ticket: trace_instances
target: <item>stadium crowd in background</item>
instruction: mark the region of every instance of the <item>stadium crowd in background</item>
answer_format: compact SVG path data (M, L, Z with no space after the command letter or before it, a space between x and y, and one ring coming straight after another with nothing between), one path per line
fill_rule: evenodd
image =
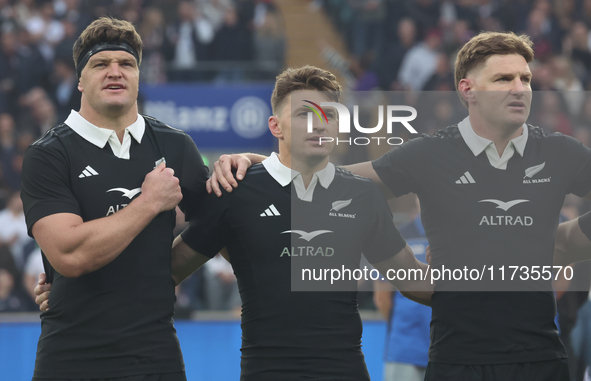
M283 27L283 16L273 0L201 0L189 1L137 0L88 1L72 0L18 1L0 0L0 207L8 206L11 195L20 190L20 169L24 152L29 145L50 127L64 120L72 109L79 109L79 96L71 49L79 33L96 17L107 14L133 22L142 36L145 46L141 80L145 83L161 83L179 81L214 81L223 83L250 80L271 80L284 65L286 42ZM539 106L533 108L530 123L540 125L547 132L562 132L576 137L591 147L591 97L582 91L591 89L591 1L509 0L455 1L423 0L317 0L310 2L312 10L325 11L347 43L351 56L351 72L357 77L356 90L453 90L453 60L458 49L480 30L509 30L530 35L535 43L536 60L531 64L534 90L580 90L568 93L547 91L538 96ZM19 254L12 253L12 239L0 240L0 311L36 310L23 283L25 267L35 268L33 264L26 264L32 245ZM212 276L202 274L187 283L179 296L179 303L188 310L208 308L206 281ZM432 108L433 116L420 132L434 131L458 119L457 113L465 111L444 100ZM590 207L584 202L573 200L570 208L580 215Z

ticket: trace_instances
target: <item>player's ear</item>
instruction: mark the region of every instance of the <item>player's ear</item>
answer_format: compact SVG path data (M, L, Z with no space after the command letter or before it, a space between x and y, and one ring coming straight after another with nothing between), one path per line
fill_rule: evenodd
M279 125L279 117L275 115L268 118L268 125L272 135L279 139L283 139L283 133L280 128Z
M83 87L81 83L81 79L79 77L78 81L78 85L77 86L78 90L82 93L83 91Z
M458 84L458 91L460 95L467 103L471 103L475 100L475 96L474 92L472 88L472 83L469 79L463 78Z

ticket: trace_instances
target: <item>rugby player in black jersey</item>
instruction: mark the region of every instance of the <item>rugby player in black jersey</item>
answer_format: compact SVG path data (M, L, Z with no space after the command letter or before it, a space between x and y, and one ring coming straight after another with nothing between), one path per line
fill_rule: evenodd
M350 269L358 269L361 252L384 274L389 269L420 269L425 267L416 259L394 226L387 203L376 185L331 164L328 159L334 145L319 145L319 137L335 137L338 126L334 109L326 111L328 123L315 122L313 132L307 133L308 102L338 101L340 87L331 73L315 67L308 66L297 69L288 69L278 77L272 98L273 116L269 118L269 128L279 141L279 153L252 167L238 190L219 198L212 193L198 215L175 242L173 258L173 274L177 282L189 275L207 259L226 247L238 281L242 302L242 334L241 381L294 380L356 381L369 380L361 348L361 322L357 308L356 282L345 291L292 292L291 272L297 263L312 267L325 265L340 269L343 264ZM405 293L410 297L429 303L430 291L424 296L419 293ZM429 282L405 288L416 290L431 290ZM339 216L329 211L336 206L354 218ZM320 287L316 282L308 285L312 291Z
M455 66L456 89L470 114L467 118L434 134L413 139L374 161L351 165L348 169L387 187L395 196L415 192L421 201L422 219L431 247L433 268L480 268L484 265L522 265L528 268L570 263L570 259L590 259L591 251L586 250L587 239L578 226L579 221L557 227L559 212L566 194L571 193L589 199L591 188L591 152L574 138L558 134L546 135L540 128L525 124L530 112L532 75L528 63L533 60L532 42L527 36L504 33L485 32L471 39L459 52ZM426 381L454 380L569 380L565 349L559 339L554 319L556 311L553 291L499 292L497 287L485 292L462 292L459 284L448 281L437 283L432 301L431 343ZM226 156L215 166L219 173L215 177L227 191L238 185L230 170L231 165L238 166L237 178L241 178L250 161L260 161L256 155ZM211 188L219 194L218 184L212 180ZM554 256L555 236L561 238ZM472 283L478 290L483 284Z
M73 51L79 78L78 88L82 93L80 113L73 111L65 122L53 128L29 147L24 158L22 196L29 233L36 239L44 254L45 269L52 287L49 309L41 315L42 326L35 363L34 380L82 380L186 381L182 356L172 321L175 299L174 284L171 280L171 248L177 203L190 217L196 213L199 200L203 199L207 170L194 143L186 133L171 128L152 118L138 115L137 101L142 45L140 36L129 22L103 17L90 24L76 41ZM49 288L49 284L37 286L42 289Z
M172 274L177 284L225 247L238 281L242 302L242 335L241 381L308 380L323 381L361 381L369 379L361 347L361 322L357 307L356 281L347 282L338 289L326 284L323 292L292 292L291 277L295 260L317 268L321 262L339 270L343 264L350 270L358 269L361 253L383 273L390 269L424 270L425 265L417 261L394 225L387 203L376 185L330 163L328 156L335 146L331 144L319 145L319 137L336 136L337 125L334 111L327 109L328 123L314 122L314 133L307 133L307 100L316 103L330 100L338 101L340 86L333 74L318 68L308 66L298 69L288 69L278 77L272 99L274 114L269 120L269 128L279 141L279 152L253 168L239 190L220 198L212 194L202 204L199 213L191 219L190 227L175 240L172 257ZM430 303L432 285L427 280L419 282L394 282L408 297L426 304ZM334 216L330 212L338 203L356 218ZM36 300L46 308L47 291ZM315 290L320 286L312 281L307 289Z

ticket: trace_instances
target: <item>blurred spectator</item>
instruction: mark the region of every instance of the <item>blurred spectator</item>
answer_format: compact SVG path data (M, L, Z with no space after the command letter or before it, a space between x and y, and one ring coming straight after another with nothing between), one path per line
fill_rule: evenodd
M553 74L555 79L554 83L554 87L558 90L562 91L562 95L566 103L566 108L564 109L570 116L577 116L580 112L582 106L585 99L584 87L573 71L571 63L569 59L561 56L553 57L551 64L553 69Z
M591 129L589 129L589 125L585 127L578 127L574 129L573 136L574 137L578 140L582 142L585 146L590 147L591 147Z
M207 304L209 309L214 310L236 310L240 308L241 302L235 275L229 262L224 259L219 253L205 264L205 285L207 297Z
M531 38L534 43L534 52L537 60L545 61L552 53L552 44L551 39L553 30L549 15L549 4L546 6L544 1L540 6L534 8L527 17L527 28L524 32Z
M76 23L72 21L66 20L62 20L62 24L64 27L64 36L59 44L55 48L55 57L69 57L73 62L72 53L72 48L79 34L79 30Z
M447 55L455 55L458 50L468 41L472 38L475 34L471 28L470 30L468 21L464 20L459 20L451 26L451 33L450 37L445 42L443 49Z
M441 9L441 17L440 21L444 27L449 27L454 25L463 21L469 29L476 30L479 28L479 16L478 7L475 1L469 0L460 0L456 1L445 1Z
M17 26L17 21L15 17L15 12L9 0L0 0L0 31L4 32L11 31L15 30Z
M563 45L563 52L567 57L570 56L574 67L573 68L579 77L586 78L587 83L589 79L588 73L591 68L591 42L589 38L589 28L582 22L575 22L572 26L569 34L564 38Z
M239 23L238 14L235 8L231 7L226 10L224 17L224 23L220 30L216 33L215 38L212 44L212 59L216 61L224 61L233 62L231 61L243 62L249 60L251 53L248 49L252 45L249 39L250 34L247 29L243 24ZM216 78L216 82L235 82L241 80L243 75L241 67L239 66L225 68L220 70Z
M2 172L3 178L11 191L19 190L21 185L20 172L15 171L15 161L18 154L18 150L16 140L15 124L12 115L5 113L0 115L0 135L1 143L0 160L2 167Z
M423 94L432 102L428 104L433 104L433 98L436 98L432 112L425 123L421 123L422 130L418 132L431 134L446 127L454 124L459 119L454 108L454 104L458 105L457 98L455 91L449 91L444 93L438 92L439 93L431 92Z
M243 31L244 29L245 36L243 42L246 44L244 48L249 60L254 58L253 40L254 28L254 11L256 7L256 0L235 0L231 7L235 8L238 15L238 24Z
M165 66L165 62L162 50L164 42L164 16L161 10L157 8L149 8L145 11L143 20L138 30L142 38L144 44L142 61L141 65L142 81L148 83L161 83L166 81Z
M526 26L525 24L527 20L522 15L527 15L530 9L531 0L500 0L499 4L494 13L495 18L500 21L501 30L523 31Z
M591 25L591 0L582 0L581 2L581 6L580 19L587 25Z
M400 21L397 30L397 39L393 41L388 42L382 52L378 55L377 69L380 79L380 84L383 89L388 90L393 88L396 82L402 61L408 51L415 45L417 33L415 23L411 18L405 18Z
M576 126L591 131L591 96L587 92L587 96L584 103L582 109L581 107L581 112L578 116L576 120ZM587 147L591 147L591 145L586 145Z
M22 26L26 25L29 19L37 15L38 11L35 0L19 0L14 4L13 8L15 16L19 24Z
M205 17L211 22L213 27L215 31L219 30L223 24L225 10L233 5L233 0L198 0L200 10Z
M47 74L45 68L44 61L37 49L23 44L19 41L17 35L12 32L6 32L1 35L0 58L0 88L7 102L7 110L15 115L17 108L17 103L19 96L25 93L34 87L44 82L43 76Z
M532 91L545 91L556 90L554 86L555 78L552 69L550 65L546 63L542 64L534 62L531 62L530 66L532 73Z
M439 1L433 0L415 0L413 1L404 1L406 9L405 13L409 17L413 19L418 26L419 30L423 32L429 29L437 26L440 18L440 6Z
M561 92L544 91L537 94L540 98L540 106L538 112L530 116L534 124L542 128L547 133L560 132L567 135L572 135L572 126L571 121L565 109L564 101L561 96Z
M44 134L47 130L53 127L57 124L57 113L54 104L51 102L47 93L42 87L35 87L29 91L20 98L21 112L18 122L21 132L28 131L37 136Z
M25 220L22 201L21 201L19 192L14 192L9 198L5 209L0 211L0 246L7 246L13 256L13 260L16 268L22 271L25 264L26 257L29 253L25 252L25 247L33 242L33 239L28 236Z
M349 0L354 13L352 30L353 30L352 52L354 56L359 57L363 56L367 51L375 51L380 46L383 33L382 26L385 14L384 0Z
M188 1L181 1L178 6L177 20L168 26L165 36L163 50L166 60L171 64L171 70L167 71L167 76L170 81L193 81L200 78L196 70L198 61L204 60L208 60L208 47L214 36L214 30L211 22L201 15L195 7L193 3Z
M567 30L571 27L575 14L576 8L576 4L575 0L561 0L552 2L553 7L552 11L562 29Z
M254 39L255 59L258 65L263 74L260 78L272 79L281 71L285 64L286 42L286 38L284 32L283 21L281 16L277 10L267 10L262 20L261 24L257 26Z
M72 110L79 111L80 107L81 97L78 87L78 80L73 59L69 56L59 56L55 58L54 67L54 73L53 77L55 89L51 97L56 106L56 123L63 123Z
M38 13L32 17L29 18L25 25L26 28L30 35L31 41L32 43L37 45L40 52L48 63L52 62L54 57L54 47L64 38L65 34L64 27L60 21L54 19L54 10L52 0L44 0L41 4Z
M438 55L437 66L435 72L429 79L426 83L423 88L424 91L455 91L455 86L453 73L451 70L448 57L445 54L441 53Z
M366 51L359 59L351 59L350 68L356 79L355 86L353 90L358 91L369 91L379 87L379 79L377 74L372 69L374 58L374 52L370 51Z
M420 43L409 50L404 57L402 61L400 70L398 74L398 81L402 89L408 89L418 91L422 90L425 84L436 70L439 58L438 50L441 44L441 32L437 29L432 28L428 32L425 41Z
M9 251L6 247L0 247L0 312L19 312L26 311L31 309L31 299L26 295L21 286L21 278L12 260L12 257Z

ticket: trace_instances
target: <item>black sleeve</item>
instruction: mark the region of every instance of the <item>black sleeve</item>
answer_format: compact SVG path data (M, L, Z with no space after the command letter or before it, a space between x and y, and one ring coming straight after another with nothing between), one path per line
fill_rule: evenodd
M191 219L198 214L203 200L207 194L205 184L209 176L208 169L203 160L195 144L189 135L185 135L184 147L180 180L180 184L183 194L183 198L179 206L181 210L185 213L187 221Z
M31 229L35 222L44 217L58 213L70 213L81 215L80 206L70 187L70 167L64 153L54 148L34 145L28 148L24 158L22 170L22 190L21 195L29 235L32 237Z
M382 181L393 193L397 197L411 192L418 193L419 189L419 183L416 176L413 176L413 171L419 170L413 165L426 159L420 154L424 150L424 141L425 137L420 137L411 140L392 150L372 162L373 167L376 172Z
M214 257L222 248L226 246L230 232L229 217L229 200L231 196L224 191L222 197L217 197L214 193L206 195L198 214L190 220L189 227L181 233L182 239L191 248L199 253L209 257Z
M393 222L393 218L386 200L379 189L375 184L372 184L372 190L370 199L373 218L372 226L368 235L364 241L363 248L363 253L370 263L377 263L392 257L398 253L406 246L406 242Z
M566 168L575 168L573 179L568 189L568 193L572 193L580 197L583 197L591 191L591 150L585 146L579 141L569 136L565 136L567 143L567 147L565 153L568 153L570 158L570 162L566 164Z

